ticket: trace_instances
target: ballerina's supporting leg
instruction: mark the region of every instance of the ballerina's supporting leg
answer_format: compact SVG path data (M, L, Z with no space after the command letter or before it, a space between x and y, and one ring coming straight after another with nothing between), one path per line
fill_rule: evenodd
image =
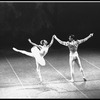
M41 75L39 63L36 61L37 71L37 72L39 76L40 81L42 82L42 76Z
M40 69L41 66L45 66L46 65L45 61L43 57L38 57L37 59L36 57L36 62L37 72L39 76L40 81L42 82L42 78L41 74Z

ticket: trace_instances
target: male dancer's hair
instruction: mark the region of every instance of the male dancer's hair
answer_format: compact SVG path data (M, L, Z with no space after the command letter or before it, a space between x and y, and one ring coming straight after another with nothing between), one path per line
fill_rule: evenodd
M69 37L69 38L74 39L75 39L75 35L71 34Z

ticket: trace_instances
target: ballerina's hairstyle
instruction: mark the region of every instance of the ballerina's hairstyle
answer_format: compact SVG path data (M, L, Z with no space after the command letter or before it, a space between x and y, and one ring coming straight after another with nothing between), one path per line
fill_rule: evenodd
M41 40L40 43L42 45L46 44L47 46L48 42L45 40Z

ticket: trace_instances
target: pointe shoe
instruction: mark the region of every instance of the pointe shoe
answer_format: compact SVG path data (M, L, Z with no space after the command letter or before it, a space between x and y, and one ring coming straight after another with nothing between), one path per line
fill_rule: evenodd
M69 81L73 83L75 81L73 79L69 80Z
M87 81L86 78L83 78L84 81Z
M42 78L39 78L41 84L43 82Z
M39 83L39 85L44 85L44 82L41 80Z

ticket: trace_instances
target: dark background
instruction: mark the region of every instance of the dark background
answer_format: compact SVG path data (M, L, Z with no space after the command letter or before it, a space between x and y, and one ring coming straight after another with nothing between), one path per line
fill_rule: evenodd
M65 2L59 3L53 2L49 3L51 2L27 2L28 3L22 2L0 2L0 48L3 49L9 49L13 47L13 46L17 48L24 49L29 49L33 46L27 41L29 37L34 43L40 44L39 43L41 39L46 39L49 43L53 34L56 34L58 38L59 38L62 40L67 41L70 34L74 34L76 38L76 39L80 39L84 38L90 34L92 32L94 33L94 37L93 37L89 40L86 43L82 44L80 48L85 49L94 49L94 48L98 50L100 49L100 44L99 46L100 40L99 36L100 32L100 3L89 3L81 2L83 3ZM56 41L55 40L53 46L52 44L52 49L60 48L64 48L65 47L61 45Z

